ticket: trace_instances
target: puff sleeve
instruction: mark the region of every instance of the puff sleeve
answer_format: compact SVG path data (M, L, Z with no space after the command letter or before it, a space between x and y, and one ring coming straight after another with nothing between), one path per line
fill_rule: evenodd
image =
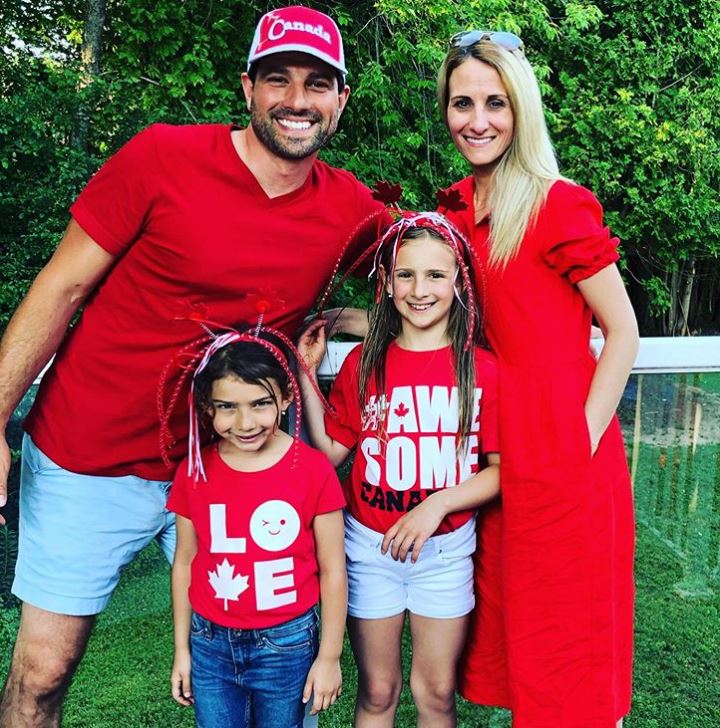
M619 240L611 235L609 228L603 224L603 211L601 205L592 193L584 187L566 182L557 182L548 194L546 240L543 256L546 263L574 284L590 277L620 259L617 250Z

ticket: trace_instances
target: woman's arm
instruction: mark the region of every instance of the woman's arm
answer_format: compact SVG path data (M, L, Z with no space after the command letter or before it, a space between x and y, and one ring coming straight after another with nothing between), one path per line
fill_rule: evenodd
M416 561L425 542L435 532L442 521L449 513L476 508L496 497L499 492L499 469L500 455L492 453L487 456L488 466L457 486L442 489L430 494L424 501L403 516L385 533L381 547L382 553L386 553L392 542L391 553L393 558L404 562L410 551L412 563Z
M321 637L318 655L309 672L303 694L303 701L307 703L313 693L313 704L310 713L314 714L326 709L336 701L342 690L342 678L340 665L347 609L347 580L344 547L344 527L342 511L338 510L318 515L314 518L313 525L319 571L321 610Z
M598 444L614 414L625 387L638 351L638 329L635 316L617 267L610 265L588 278L577 283L578 288L592 311L605 337L605 344L601 353L585 405L585 411L591 441L592 455L596 451Z
M188 591L190 584L190 567L197 550L197 537L192 521L177 514L176 519L177 541L172 570L172 593L175 649L171 680L173 698L182 705L188 706L193 703L191 679L189 635L192 610L189 602Z
M326 433L324 421L324 407L316 392L308 375L303 368L299 366L298 381L301 389L305 419L312 445L326 455L335 467L342 464L351 450L333 439ZM317 383L317 370L321 363L325 352L326 342L323 320L317 320L309 325L307 329L302 333L298 342L298 351L305 361L315 382Z

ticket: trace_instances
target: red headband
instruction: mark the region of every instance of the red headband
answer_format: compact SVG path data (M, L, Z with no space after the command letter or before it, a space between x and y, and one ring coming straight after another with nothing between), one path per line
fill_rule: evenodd
M189 422L188 447L188 475L196 481L200 478L207 480L202 460L199 418L195 402L195 378L204 370L212 356L224 347L235 343L244 342L260 345L272 354L287 374L297 409L293 435L295 441L293 467L297 458L297 449L302 419L302 399L297 381L282 351L275 345L259 336L261 332L270 333L284 343L295 357L299 365L309 374L306 363L288 337L281 332L262 325L262 317L267 309L267 305L259 314L258 324L250 330L241 332L231 327L209 321L198 322L209 333L196 339L178 352L162 371L158 388L157 401L160 424L160 450L163 461L170 468L169 450L176 442L171 433L170 420L181 391L188 377L192 374L188 398ZM170 374L176 368L180 368L181 374L166 404L165 399L166 388ZM309 376L311 383L327 411L333 411L317 385L313 377ZM211 328L223 329L226 333L214 333Z

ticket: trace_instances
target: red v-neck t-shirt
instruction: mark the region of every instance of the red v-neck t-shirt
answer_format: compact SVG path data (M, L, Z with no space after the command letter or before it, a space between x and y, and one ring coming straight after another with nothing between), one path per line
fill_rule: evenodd
M156 397L159 375L175 351L202 334L195 317L225 324L256 321L259 296L273 302L265 322L293 335L328 280L341 249L356 225L380 206L353 175L316 160L304 185L289 194L270 199L237 153L231 141L231 125L172 126L155 124L133 138L98 171L71 207L72 216L99 245L117 258L114 267L92 294L77 325L65 337L54 364L44 378L25 427L41 450L62 467L80 473L117 476L132 475L164 481L173 475L160 460ZM172 458L182 458L187 413L179 410L171 428L179 440ZM347 253L350 261L357 253L357 245Z

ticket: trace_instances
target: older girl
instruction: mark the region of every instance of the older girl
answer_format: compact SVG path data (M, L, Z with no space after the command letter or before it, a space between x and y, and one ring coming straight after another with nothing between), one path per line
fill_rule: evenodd
M504 522L501 563L507 646L507 683L502 678L496 653L488 649L481 619L472 631L461 681L461 692L471 700L511 706L515 728L613 728L630 707L632 652L634 527L630 484L620 428L614 414L637 351L637 324L617 268L617 241L603 224L601 207L590 191L560 176L546 127L538 85L519 38L511 34L480 30L455 35L439 74L439 98L443 116L455 145L471 166L471 175L454 185L468 207L453 217L469 234L478 264L487 269L486 333L499 361L501 476ZM588 343L593 315L604 332L605 345L598 362L591 354Z
M480 323L469 267L467 241L436 212L402 216L382 236L376 258L378 277L377 298L365 344L349 354L333 386L331 397L338 418L323 417L319 399L304 372L300 377L311 440L337 466L355 449L353 468L344 485L348 504L344 523L349 590L348 606L350 639L358 668L358 690L354 725L358 728L392 728L402 686L401 635L407 611L413 644L410 680L419 728L450 728L456 725L455 704L456 667L464 643L468 619L474 603L472 554L475 550L475 509L498 495L494 356L478 347ZM310 367L318 366L325 348L321 321L307 330L298 347Z

